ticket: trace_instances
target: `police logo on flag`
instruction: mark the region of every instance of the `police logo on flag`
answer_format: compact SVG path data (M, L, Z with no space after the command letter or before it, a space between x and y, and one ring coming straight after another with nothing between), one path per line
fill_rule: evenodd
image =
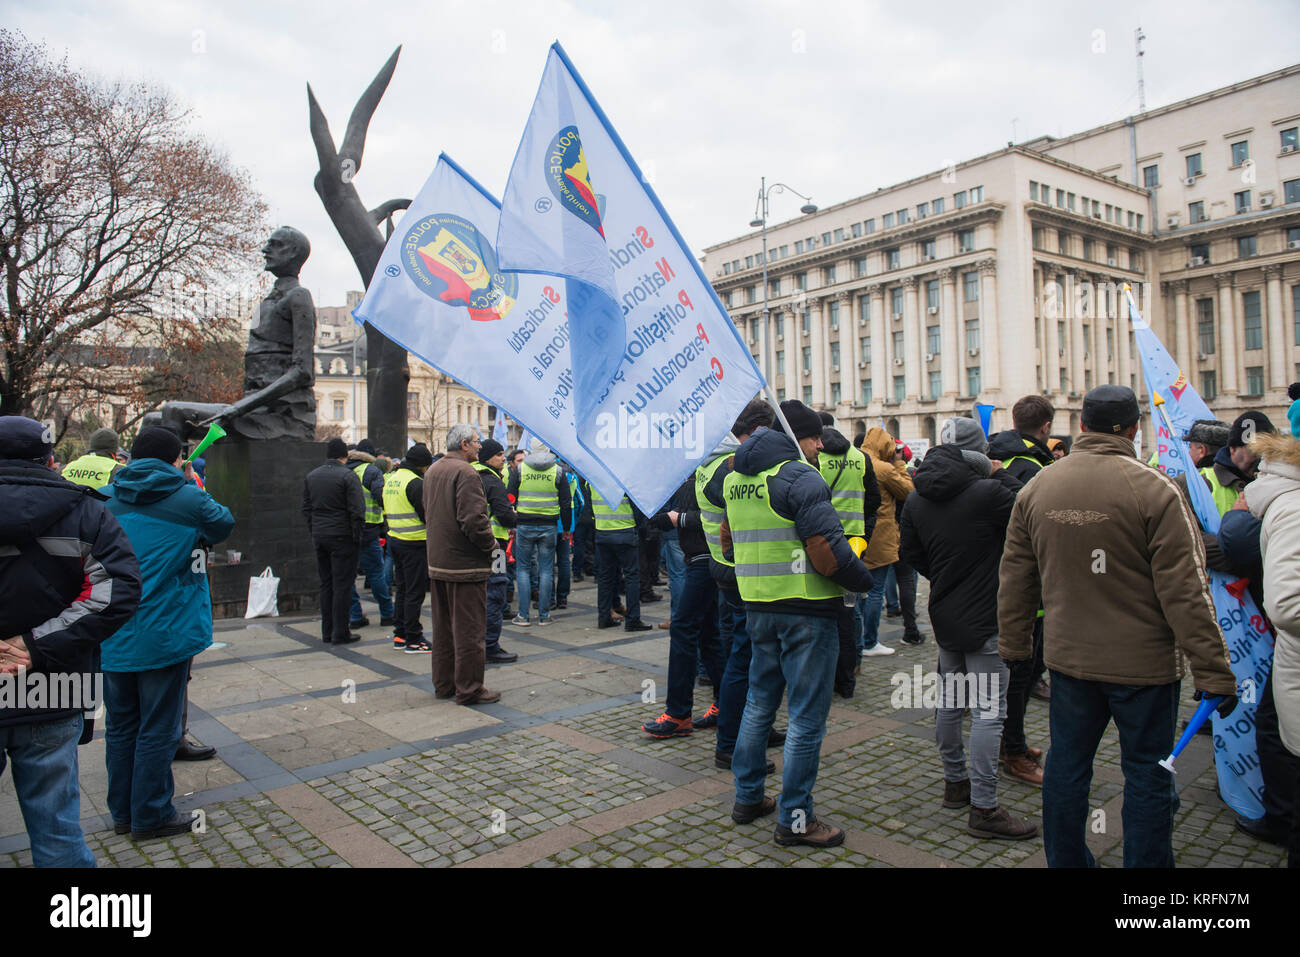
M605 197L595 194L578 130L574 124L560 130L552 140L545 156L547 182L552 192L563 206L594 229L603 237L602 217Z
M473 224L461 217L445 213L436 213L424 217L409 230L402 243L402 255L408 275L422 292L447 305L466 308L474 321L489 321L503 318L515 304L518 290L517 276L499 270L495 253L491 245Z

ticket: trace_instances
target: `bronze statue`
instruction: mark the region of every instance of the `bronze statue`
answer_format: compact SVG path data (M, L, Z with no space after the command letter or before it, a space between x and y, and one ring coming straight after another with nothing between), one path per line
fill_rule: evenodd
M309 442L315 441L316 405L313 389L314 377L315 311L309 291L300 285L297 277L310 252L310 243L302 232L288 226L276 229L263 248L265 269L277 277L273 289L261 303L256 323L251 327L245 357L244 397L232 404L172 402L164 403L160 415L161 423L187 438L200 434L209 425L218 421L228 433L255 440L296 439Z

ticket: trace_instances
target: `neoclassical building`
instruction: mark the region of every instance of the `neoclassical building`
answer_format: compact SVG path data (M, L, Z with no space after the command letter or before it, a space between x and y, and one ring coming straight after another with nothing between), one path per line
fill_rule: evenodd
M1042 138L999 150L767 228L765 323L763 239L759 231L707 248L703 263L745 341L780 398L798 398L860 428L883 423L895 436L933 441L943 419L991 402L994 428L1010 427L1010 405L1030 391L1048 395L1059 410L1053 429L1077 434L1082 395L1098 383L1121 383L1144 393L1122 288L1130 283L1142 313L1219 416L1229 420L1246 408L1260 408L1283 424L1287 384L1300 376L1300 70L1297 65L1063 139Z

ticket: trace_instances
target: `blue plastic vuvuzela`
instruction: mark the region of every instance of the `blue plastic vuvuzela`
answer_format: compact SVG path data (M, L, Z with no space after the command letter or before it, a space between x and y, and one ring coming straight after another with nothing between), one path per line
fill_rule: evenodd
M1185 748L1221 701L1223 701L1223 695L1203 696L1198 707L1178 741L1170 755L1157 763L1172 773L1176 773L1174 765L1174 760Z

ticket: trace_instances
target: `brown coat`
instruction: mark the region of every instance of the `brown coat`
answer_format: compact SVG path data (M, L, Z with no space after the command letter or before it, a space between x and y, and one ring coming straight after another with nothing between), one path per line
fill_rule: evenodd
M1132 443L1122 436L1085 432L1074 444L1070 455L1044 470L1020 492L1012 512L999 573L999 654L1010 661L1030 658L1037 609L1043 607L1046 666L1079 679L1138 686L1166 684L1183 678L1182 654L1188 657L1196 689L1217 694L1236 694L1226 643L1217 621L1209 589L1205 555L1195 520L1172 478L1137 461Z
M897 504L905 499L913 490L912 481L904 465L893 461L897 447L894 438L877 426L866 433L861 449L873 467L881 495L881 503L877 512L877 522L862 560L867 567L873 570L898 562L900 537L897 519Z
M445 455L432 465L423 476L423 491L429 572L431 580L458 582L486 581L490 575L493 550L497 547L491 530L486 499L478 472L464 459Z

